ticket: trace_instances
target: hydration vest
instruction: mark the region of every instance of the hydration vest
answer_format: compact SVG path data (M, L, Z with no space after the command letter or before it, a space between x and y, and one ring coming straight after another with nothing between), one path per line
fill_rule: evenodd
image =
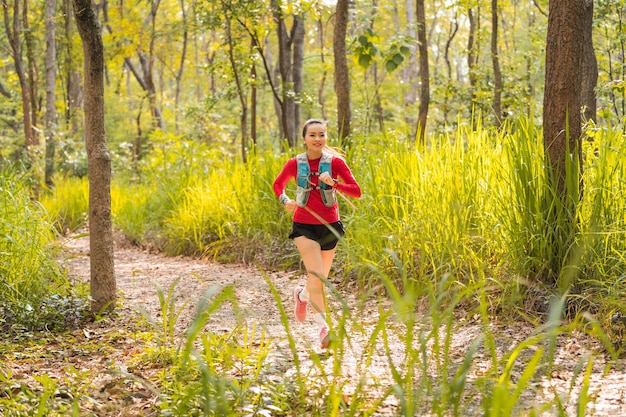
M310 181L311 176L318 176L324 172L328 172L332 178L331 165L333 156L323 151L319 164L318 172L311 172L306 152L296 156L297 164L297 175L296 180L297 184L296 197L296 203L298 207L303 207L307 204L310 192L313 190L319 190L323 202L326 207L331 207L335 205L337 201L335 188L322 182L318 182L317 186Z

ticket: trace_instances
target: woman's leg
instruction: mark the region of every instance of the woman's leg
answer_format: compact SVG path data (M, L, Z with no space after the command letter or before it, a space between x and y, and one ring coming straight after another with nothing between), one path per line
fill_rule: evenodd
M324 313L326 309L324 297L324 283L319 277L327 278L329 274L333 259L334 259L335 249L324 251L321 250L319 243L301 235L300 237L294 238L294 242L300 254L307 272L307 282L306 287L313 310L317 313Z

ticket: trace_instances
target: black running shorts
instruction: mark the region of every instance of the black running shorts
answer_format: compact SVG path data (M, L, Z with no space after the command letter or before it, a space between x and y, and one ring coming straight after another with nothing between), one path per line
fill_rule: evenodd
M345 232L343 225L340 221L335 222L327 225L321 224L309 224L293 222L292 231L288 238L293 239L297 237L304 236L319 243L322 250L330 250L336 247L338 242L337 233L340 237L344 236ZM335 233L330 229L334 229Z

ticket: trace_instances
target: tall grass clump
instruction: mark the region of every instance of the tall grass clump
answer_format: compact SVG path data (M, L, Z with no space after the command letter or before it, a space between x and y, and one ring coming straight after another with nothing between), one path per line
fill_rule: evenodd
M250 415L291 415L293 392L288 378L277 373L268 359L271 347L264 330L252 323L245 325L233 288L212 286L206 289L196 306L192 320L181 335L176 334L175 327L179 325L180 314L186 303L177 306L176 281L170 286L167 295L159 289L160 318L152 318L143 310L142 315L155 330L156 352L149 347L134 361L136 366L150 365L157 358L167 369L160 375L156 385L152 382L136 378L141 383L158 394L159 401L153 407L164 415L186 416L197 415L241 416ZM221 334L204 331L214 313L225 308L230 303L237 323L229 332Z
M38 327L40 317L47 313L55 313L54 297L67 297L70 293L70 285L54 259L54 242L57 235L43 207L32 201L27 181L19 172L10 168L4 168L0 173L0 277L0 327L10 328L15 325L22 327Z
M375 329L365 350L367 356L383 348L390 372L392 390L390 395L396 398L399 415L426 415L449 416L478 415L500 416L521 415L571 415L573 409L584 416L589 403L590 371L594 362L594 354L581 356L570 380L561 389L537 390L543 384L549 383L558 349L557 339L581 331L595 334L615 360L617 354L596 322L577 319L569 323L562 320L562 313L568 300L566 296L553 300L544 323L528 334L509 339L501 333L489 310L489 287L486 276L478 274L472 286L459 286L452 275L446 274L438 277L436 285L430 285L426 291L429 302L425 308L420 306L422 297L415 296L424 292L415 281L407 279L407 273L400 270L396 274L387 275L375 265L371 265L391 304L392 314L380 315L382 322ZM465 311L465 317L474 317L471 321L459 320L458 309L460 305L469 306L468 300L480 300L471 311ZM402 268L401 262L392 254L398 268ZM403 278L399 283L396 278L399 274ZM414 314L421 309L425 314ZM582 386L577 386L581 378Z
M503 157L499 161L498 179L492 189L495 205L490 212L496 221L499 233L493 235L495 241L499 241L504 249L503 255L511 277L520 277L525 285L540 286L561 294L569 293L574 310L598 311L598 305L609 303L617 306L618 294L624 290L625 258L621 255L626 249L624 234L625 218L621 215L626 207L622 177L625 173L621 156L625 150L623 133L609 130L595 133L592 141L583 141L583 166L579 167L575 158L570 158L566 175L567 191L565 197L559 196L551 184L543 150L542 133L531 121L520 120L512 127L511 132L505 136ZM545 293L541 288L532 291ZM582 171L581 182L577 179Z
M54 184L52 189L42 195L40 199L41 204L46 208L51 220L56 226L60 232L64 234L70 231L76 231L86 223L89 203L89 185L87 177L65 176L57 176L54 180Z
M626 227L626 185L623 180L626 176L626 164L623 157L626 151L626 136L623 131L610 129L592 136L592 141L586 142L584 147L585 167L583 182L584 191L580 213L584 226L580 254L581 262L580 271L574 284L575 291L584 299L591 297L605 317L620 316L626 315L626 309L623 302L623 295L626 289L626 237L624 231Z
M454 274L462 285L472 285L479 274L484 274L495 288L519 293L524 286L541 285L580 295L589 284L614 297L621 292L624 272L624 220L619 216L624 206L622 175L623 133L597 131L592 142L584 142L583 193L578 195L578 166L571 164L568 176L571 205L564 205L550 183L540 130L531 120L520 119L497 130L459 124L455 132L431 136L426 146L419 146L394 131L372 137L356 136L345 157L364 191L361 200L339 200L341 214L348 231L339 248L337 270L345 280L353 278L366 287L371 273L361 265L368 260L393 273L395 266L383 255L387 249L397 253L409 276L424 283L445 273ZM273 194L272 182L291 153L274 154L270 151L252 150L247 161L201 142L164 134L153 137L154 146L137 164L134 170L116 173L112 194L114 223L133 243L152 246L172 254L202 255L225 261L249 261L287 266L297 263L297 255L287 238L291 221ZM54 200L60 207L73 205L77 198L66 197L61 186ZM518 297L511 297L511 305L518 303ZM287 192L294 193L293 182ZM64 213L60 208L51 212Z
M422 148L392 135L357 145L350 158L353 169L363 188L363 195L351 229L358 243L353 252L357 258L378 261L385 248L396 252L411 275L424 278L436 272L454 272L460 275L477 267L475 263L476 255L487 256L498 248L490 248L484 232L492 226L485 223L486 213L490 206L490 190L492 186L491 161L500 157L501 147L498 136L480 128L459 127L455 137L442 136L434 139L430 145Z
M552 178L544 152L541 130L534 125L531 120L519 120L513 126L510 133L506 135L503 157L499 163L500 169L498 187L493 190L497 203L492 212L500 225L508 262L515 274L527 277L536 282L552 287L557 287L562 280L567 280L565 274L559 275L570 266L575 266L580 234L584 225L579 216L580 205L579 182L578 177L581 169L576 158L571 157L575 152L568 158L566 178L566 189L563 193L559 192Z
M211 171L213 166L219 162L219 150L209 149L206 143L192 141L165 133L154 133L151 138L152 148L136 165L132 170L118 173L115 177L112 185L111 200L114 225L134 244L150 246L165 250L171 247L166 230L166 220L185 198L185 194L202 182L203 175Z
M287 226L286 217L281 215L280 207L272 191L273 178L280 169L280 159L252 154L246 164L225 160L201 177L195 186L187 189L180 204L165 221L165 232L173 253L199 253L213 257L222 256L230 249L233 256L229 258L236 261L249 260L255 256L246 256L247 245L254 249L255 243L264 244L279 233L286 235ZM260 247L259 252L265 251Z

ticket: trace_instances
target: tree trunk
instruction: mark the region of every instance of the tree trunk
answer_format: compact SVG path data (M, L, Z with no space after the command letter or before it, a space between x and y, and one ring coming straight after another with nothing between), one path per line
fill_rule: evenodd
M85 121L85 133L89 173L89 214L91 277L90 284L92 301L91 308L93 313L105 310L111 311L115 308L116 292L111 214L110 184L111 180L111 160L106 140L104 121L104 50L99 25L90 0L73 0L75 17L79 33L83 44L84 62L84 77L85 99L84 105Z
M478 38L480 31L480 7L470 7L468 10L469 30L467 52L468 54L467 59L469 83L470 85L471 100L469 104L471 113L470 114L472 128L476 127L475 118L477 114L475 107L477 102L477 77L476 75L477 69L479 45Z
M292 82L290 67L291 67L291 56L288 35L280 6L276 0L272 0L272 10L277 32L278 42L278 67L280 78L281 91L279 105L280 103L280 114L282 129L290 147L295 147L295 140L293 120L290 120L289 113L290 115L289 107L293 100L289 98L290 95L288 89Z
M452 68L449 56L450 47L455 36L456 36L459 27L456 12L453 20L451 23L449 34L444 51L444 59L446 63L447 73L447 83L445 95L444 100L443 110L443 114L444 122L448 123L447 122L450 109L449 103L454 86L452 74Z
M418 37L419 59L419 70L421 83L419 97L419 109L417 130L419 138L419 143L423 145L425 142L425 136L427 121L430 98L430 83L429 70L428 47L426 31L424 0L416 0L416 12Z
M292 29L291 42L293 53L292 75L293 81L293 88L295 96L299 98L302 96L304 80L304 76L303 72L304 68L304 54L305 50L304 46L305 36L305 24L304 19L300 16L294 16L294 25ZM297 131L299 126L301 126L301 107L298 101L294 103L293 113L294 123L294 137L298 138Z
M467 49L467 63L468 67L469 81L472 92L472 96L476 95L475 94L476 80L475 70L475 66L477 61L476 44L476 38L478 30L477 18L474 16L474 12L472 8L469 8L468 11L469 29Z
M20 34L22 30L20 23L20 11L19 0L14 0L12 20L9 14L9 5L7 0L2 0L5 30L11 49L11 53L21 90L23 118L24 125L25 145L27 152L32 146L36 145L36 136L32 125L31 114L31 99L27 77L22 56Z
M406 35L410 38L415 40L408 45L410 53L406 67L402 70L402 76L404 85L408 86L403 98L405 108L412 106L417 102L417 96L416 92L419 90L418 75L417 46L417 28L415 13L416 9L414 5L414 0L405 0L406 10L406 20L407 28ZM407 113L406 121L411 123L412 127L415 123L414 116L409 117Z
M144 80L148 88L147 92L149 101L151 108L151 112L153 120L153 126L165 132L165 123L160 109L157 105L157 96L156 87L154 81L154 71L155 53L154 49L156 36L156 17L161 0L151 0L151 10L149 16L146 20L146 24L150 23L150 37L149 48L147 57L142 53L138 54L144 76Z
M597 105L595 88L596 88L598 76L598 67L592 37L593 13L593 0L585 0L585 25L583 45L582 70L582 76L581 99L583 123L589 121L596 122Z
M547 160L549 192L545 193L545 204L544 219L548 252L542 262L546 267L540 276L546 284L557 288L564 293L574 284L575 275L562 273L563 268L570 263L576 238L578 228L576 213L582 190L581 110L582 71L585 31L591 28L586 19L585 0L563 0L559 2L550 2L549 7L548 28L546 46L546 60L543 123L544 127L543 141Z
M40 104L38 98L38 78L39 72L37 66L35 40L29 24L28 15L28 0L23 0L23 11L22 15L23 21L23 26L24 42L28 68L28 77L29 89L28 87L31 113L31 123L33 131L33 140L35 145L39 145L39 136L37 131L38 121L38 116L40 112Z
M495 126L498 127L502 124L502 107L501 103L502 87L502 77L498 53L498 0L492 0L491 3L492 27L491 40L491 48L492 62L494 74L494 86L493 107L493 111L495 118Z
M55 35L56 31L55 22L56 8L57 0L47 0L45 8L46 48L45 62L46 84L46 106L45 129L46 144L45 157L45 184L51 187L54 170L54 162L56 142L56 127L57 117L55 101L56 99L55 89L56 81L56 42Z
M241 124L241 149L242 161L246 163L247 157L247 153L246 149L248 140L247 133L247 104L246 93L240 76L234 49L234 44L232 36L231 20L231 16L228 15L228 8L222 1L222 6L224 15L225 27L225 32L228 48L228 55L236 85L241 107L240 126Z
M184 0L180 0L181 5L181 9L183 28L183 44L181 52L181 56L179 68L176 74L175 102L175 126L176 134L179 134L179 108L181 85L182 78L184 70L184 65L186 56L188 41L188 28L186 12Z
M320 49L320 61L321 61L323 70L318 90L318 102L320 106L323 121L327 119L325 103L324 98L324 89L327 75L327 71L326 67L324 47L325 43L324 30L324 26L322 20L318 18L317 23L318 30Z
M253 60L251 68L251 78L253 81L251 88L250 101L250 116L251 120L250 127L250 137L254 147L256 153L257 151L256 147L257 143L257 86L258 78L257 74L256 65ZM254 45L252 49L254 50Z
M83 102L81 83L81 75L74 62L73 39L73 29L72 8L70 0L63 0L62 6L65 23L64 46L65 44L65 59L64 66L65 72L64 77L66 81L65 88L65 122L66 126L74 136L79 132L79 110L82 106Z
M340 142L340 146L344 147L348 145L348 139L351 133L350 82L346 50L346 38L349 15L349 0L338 0L336 7L335 21L333 41L334 64L334 88L337 98L337 121L338 137Z
M581 118L580 114L582 75L584 32L589 29L585 23L585 0L565 0L558 2L550 2L549 9L548 29L546 47L546 60L543 122L544 126L544 145L559 194L563 195L565 190L566 170L566 163L570 155L575 155L576 160L582 165L582 154L580 145L581 133Z

